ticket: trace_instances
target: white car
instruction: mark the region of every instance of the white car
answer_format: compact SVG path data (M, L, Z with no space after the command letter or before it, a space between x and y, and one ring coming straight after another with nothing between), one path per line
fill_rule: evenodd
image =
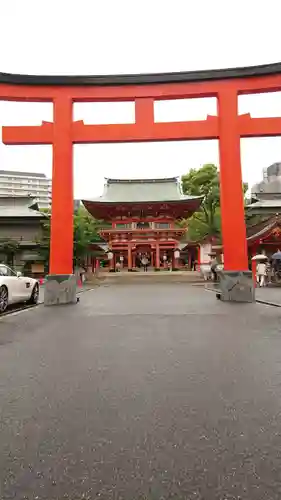
M0 314L4 312L9 305L17 303L26 302L30 304L35 304L38 302L39 294L39 282L35 279L23 276L19 272L17 273L4 264L0 264Z

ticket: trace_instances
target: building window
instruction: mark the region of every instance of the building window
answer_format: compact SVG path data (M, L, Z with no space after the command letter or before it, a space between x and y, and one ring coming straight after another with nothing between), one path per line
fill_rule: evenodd
M151 227L151 224L148 222L138 222L137 225L137 229L146 229Z
M164 223L155 223L155 228L158 229L169 229L170 227L170 223L162 222Z
M132 227L131 223L117 223L116 225L116 229L128 229Z

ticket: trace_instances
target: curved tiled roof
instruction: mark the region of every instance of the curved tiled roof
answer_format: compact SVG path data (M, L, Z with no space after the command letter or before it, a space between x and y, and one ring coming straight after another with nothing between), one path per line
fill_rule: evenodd
M85 207L94 217L105 220L114 218L117 216L129 214L137 217L144 213L148 216L154 216L159 210L166 213L170 213L174 218L187 217L191 215L194 211L198 210L203 199L201 196L191 196L183 195L177 178L170 178L166 179L107 179L102 197L91 200L82 200Z
M276 216L274 217L270 217L265 220L247 228L247 241L250 242L254 241L269 234L275 227L281 226L281 218L280 216Z
M276 63L259 65L253 66L219 69L202 70L182 72L168 72L164 73L111 75L72 75L31 75L4 73L0 73L0 83L24 85L39 85L88 86L135 85L170 83L197 82L238 78L245 78L270 75L281 74L281 62Z
M109 184L150 184L159 183L163 184L172 182L175 183L179 181L179 177L170 177L166 178L134 178L105 178L106 183Z
M185 202L198 200L198 206L204 197L198 196L193 196L183 195L180 188L180 184L177 177L172 178L148 179L106 179L106 182L103 195L101 197L91 200L85 200L82 202L101 203L116 203L120 204L131 203L143 203L176 202Z
M0 196L0 219L7 218L20 218L25 219L32 218L40 218L42 219L46 217L46 213L40 212L37 203L33 199L27 196Z

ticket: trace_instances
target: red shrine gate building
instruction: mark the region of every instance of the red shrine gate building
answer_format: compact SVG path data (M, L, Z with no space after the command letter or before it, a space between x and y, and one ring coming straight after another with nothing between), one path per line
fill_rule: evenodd
M164 179L145 179L137 180L107 179L103 195L99 198L92 200L84 200L83 204L92 216L111 223L111 227L103 229L100 234L107 243L112 255L110 266L113 270L117 262L121 262L130 271L139 266L143 254L147 257L149 264L156 269L166 266L169 261L175 269L179 266L177 251L180 247L180 241L188 228L178 226L178 220L189 217L200 208L202 197L182 195L180 184L177 178L166 178Z

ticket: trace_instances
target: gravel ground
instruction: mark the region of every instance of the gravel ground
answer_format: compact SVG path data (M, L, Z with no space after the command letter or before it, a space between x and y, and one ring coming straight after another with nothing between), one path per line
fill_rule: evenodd
M188 499L193 500L279 500L281 495L280 469L281 461L281 395L281 309L255 304L242 305L221 303L202 288L175 284L151 285L102 286L81 296L80 303L74 306L47 308L43 306L0 319L0 457L1 499L144 500Z

